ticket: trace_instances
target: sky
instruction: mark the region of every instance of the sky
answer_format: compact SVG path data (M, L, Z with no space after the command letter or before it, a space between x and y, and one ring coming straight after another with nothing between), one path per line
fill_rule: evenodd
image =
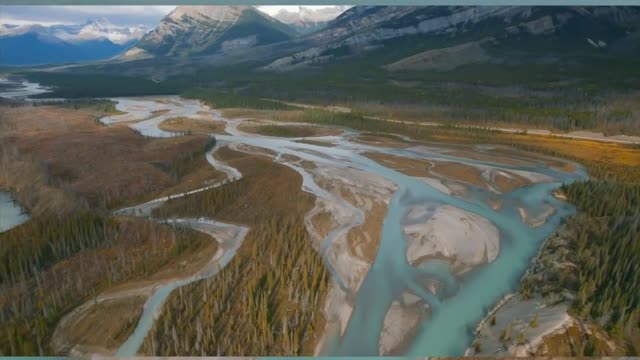
M14 24L18 25L33 24L38 24L46 26L57 24L74 24L83 23L88 20L94 20L104 18L116 25L123 26L130 26L143 25L149 28L155 27L161 19L173 10L176 6L0 6L0 24ZM264 12L273 15L282 9L293 11L298 11L299 6L257 6ZM328 6L303 6L307 8L323 8Z

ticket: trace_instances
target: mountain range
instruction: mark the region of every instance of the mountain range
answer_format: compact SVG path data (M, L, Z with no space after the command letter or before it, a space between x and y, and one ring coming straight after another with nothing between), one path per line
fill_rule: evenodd
M241 65L257 71L277 72L316 68L347 62L360 62L358 69L375 68L390 72L418 70L448 70L471 64L491 63L496 64L531 64L578 63L587 58L630 57L640 54L640 7L579 7L557 6L552 7L386 6L357 6L349 8L330 21L326 21L344 8L336 8L331 15L300 11L296 16L282 12L276 15L281 21L250 6L179 6L161 21L156 28L143 35L137 43L120 56L97 66L74 67L69 71L114 73L159 79L176 74L193 72L199 69ZM309 29L318 25L318 30L310 32L300 28ZM38 39L45 44L47 37Z
M638 31L640 27L640 8L596 7L394 7L359 6L347 11L327 25L325 29L309 35L308 40L312 45L304 49L278 58L262 67L269 70L285 70L335 61L340 59L382 53L390 60L396 60L387 64L389 70L410 69L448 68L476 62L554 61L554 57L566 54L605 54L609 52L637 50Z
M537 7L391 6L356 6L347 10L317 31L296 36L286 25L250 7L179 7L154 30L144 36L133 50L157 58L158 67L166 57L180 58L179 63L191 65L182 69L173 61L171 69L162 69L171 73L192 71L196 68L246 64L259 71L289 71L297 69L314 68L343 61L357 60L393 71L406 70L449 69L473 63L552 63L572 59L576 61L585 56L600 57L637 54L640 47L640 7ZM116 61L115 67L126 72L127 68L151 72L158 70L148 67L146 62L136 62L137 57L125 56ZM122 66L122 62L130 62L129 66Z
M118 55L131 46L146 33L146 29L141 26L127 27L115 26L105 19L91 20L81 24L44 26L40 25L0 25L0 64L11 65L33 65L88 61L108 58Z
M209 54L217 52L228 52L233 50L289 40L295 36L295 31L288 26L250 6L179 6L161 21L158 27L142 37L138 43L123 56L128 57L169 56L184 56Z
M349 8L351 6L335 6L319 8L319 9L304 7L300 6L297 11L290 11L286 9L281 9L280 11L273 15L274 18L292 27L297 33L302 35L314 32L324 28L327 24Z

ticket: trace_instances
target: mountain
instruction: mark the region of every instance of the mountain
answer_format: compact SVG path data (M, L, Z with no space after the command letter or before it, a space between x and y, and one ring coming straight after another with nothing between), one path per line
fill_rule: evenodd
M337 17L349 8L349 6L333 6L316 9L302 6L301 5L297 11L289 11L285 9L281 10L272 17L290 26L299 34L306 34L317 31L325 27L329 22Z
M262 69L280 71L333 62L343 58L379 55L391 60L388 65L390 70L424 69L455 66L476 62L554 61L566 54L582 54L590 55L621 51L634 51L638 49L638 32L640 25L640 7L461 7L357 6L348 10L328 24L323 30L309 35L308 40L313 46L275 60Z
M88 21L82 24L68 25L54 25L50 26L32 25L19 26L13 25L3 25L0 30L0 64L9 65L29 65L56 64L70 62L77 62L107 59L117 55L127 49L145 33L144 27L117 27L103 19L98 21Z
M297 36L284 24L251 7L229 6L210 6L202 7L180 6L164 19L157 28L144 36L137 45L118 58L96 66L73 67L63 71L139 76L161 80L177 75L232 66L245 72L272 72L317 70L329 67L344 75L341 66L350 66L349 76L364 72L379 74L412 71L447 71L473 64L528 66L533 65L552 65L559 69L585 69L614 60L632 61L640 56L640 7L580 7L558 6L547 7L399 6L356 6L348 9L316 32Z
M63 40L74 43L99 39L107 39L116 45L129 44L138 40L148 31L144 26L117 26L112 24L106 19L102 18L97 20L90 20L80 25L60 25L51 27L53 35Z
M227 52L243 48L247 48L289 40L295 35L294 31L286 25L250 6L179 6L162 20L157 28L147 34L137 43L135 47L126 53L124 57L175 56L184 56L210 54L218 51Z

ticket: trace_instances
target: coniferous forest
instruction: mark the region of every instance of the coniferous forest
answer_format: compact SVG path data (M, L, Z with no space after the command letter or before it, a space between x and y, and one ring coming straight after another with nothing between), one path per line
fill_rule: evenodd
M50 354L49 341L53 330L62 316L85 301L118 284L131 280L146 278L186 252L202 251L212 241L205 235L188 229L174 228L144 220L107 218L91 213L83 213L60 218L53 215L32 219L25 224L0 234L0 258L2 262L0 274L0 355L37 355Z
M314 345L324 329L324 298L328 289L329 276L322 258L311 242L304 223L304 216L314 203L312 197L301 190L301 179L294 171L261 156L252 156L222 148L217 154L241 171L243 178L221 187L201 192L184 198L174 199L154 211L154 216L163 217L201 216L250 225L250 229L236 255L224 269L214 277L191 284L173 292L166 301L163 312L144 342L143 353L149 355L193 355L312 355Z
M328 285L329 276L319 254L313 249L302 221L279 221L274 219L251 230L244 241L243 247L230 263L216 276L181 288L172 294L167 301L163 312L145 341L143 351L147 355L175 356L236 355L240 356L266 354L285 356L310 355L314 351L310 346L323 329L324 319L321 309L324 303L323 295Z
M580 212L570 224L575 241L572 257L577 267L578 285L577 297L571 308L582 318L592 319L606 328L614 337L624 338L631 333L640 331L640 264L640 186L610 182L586 181L562 187L572 203L576 204Z
M547 254L537 261L545 268L537 270L535 275L524 277L521 289L522 296L527 299L535 293L545 296L557 294L566 299L569 292L570 313L584 323L600 328L628 354L637 354L640 349L638 341L640 334L640 288L640 182L603 181L596 178L561 186L561 192L578 208L578 213L567 221L543 246L540 254ZM609 347L598 338L584 333L583 345L576 345L570 350L573 355L611 355ZM610 174L605 178L616 178L616 174Z

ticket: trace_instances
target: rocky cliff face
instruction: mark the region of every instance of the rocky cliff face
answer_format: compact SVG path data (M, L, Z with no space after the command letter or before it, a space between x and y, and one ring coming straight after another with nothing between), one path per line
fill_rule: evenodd
M240 6L177 7L160 25L116 62L122 63L137 59L149 58L137 63L101 67L101 71L108 71L137 68L158 75L191 71L195 68L248 64L250 69L279 72L338 63L342 61L362 61L362 65L393 71L446 70L475 63L522 64L569 63L586 59L640 56L640 7L498 7L430 6L422 7L400 6L358 6L350 8L328 23L323 29L304 35L296 35L292 28L252 7ZM181 68L176 65L175 60L161 60L167 56L180 57ZM145 64L153 64L152 70Z
M573 42L576 46L588 49L607 47L611 44L622 41L633 33L637 33L640 22L640 9L631 7L410 7L358 6L348 10L333 21L323 30L308 36L317 46L276 60L263 68L269 70L282 70L326 62L341 56L351 56L386 46L394 46L388 40L412 37L417 38L429 36L434 39L438 39L443 48L489 38L495 39L497 44L526 36L547 37L556 44L563 42Z
M301 6L297 12L289 11L284 9L275 14L273 17L293 28L299 34L308 34L323 29L327 24L349 8L349 6L333 6L324 8L316 9Z
M287 26L249 6L179 6L160 22L158 27L144 36L136 46L127 55L165 56L196 55L210 53L243 47L247 47L291 39L293 33Z

